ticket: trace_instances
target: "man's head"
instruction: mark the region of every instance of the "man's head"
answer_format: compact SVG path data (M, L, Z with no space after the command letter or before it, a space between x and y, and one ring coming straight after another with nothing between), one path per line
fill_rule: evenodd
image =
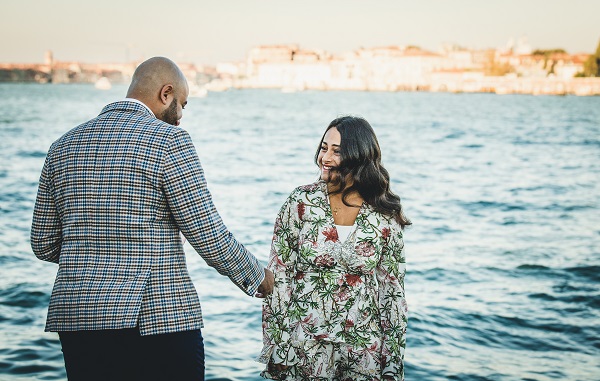
M127 93L127 97L136 99L144 103L150 108L157 118L167 123L174 125L178 125L182 115L182 111L186 104L189 93L189 88L186 79L181 71L174 62L164 57L153 57L140 64L135 71L129 88Z

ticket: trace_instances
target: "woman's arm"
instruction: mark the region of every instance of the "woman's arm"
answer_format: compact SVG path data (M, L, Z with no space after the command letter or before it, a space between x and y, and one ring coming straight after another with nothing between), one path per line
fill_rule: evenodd
M300 220L298 216L297 203L294 199L293 192L282 207L276 219L268 267L274 274L275 282L272 295L266 298L263 304L263 342L264 346L259 361L266 363L270 361L275 364L285 364L295 359L289 343L290 335L289 307L291 292L289 275L292 270L297 254L298 246L298 236Z
M376 271L379 286L378 295L381 324L383 332L381 376L386 380L404 380L404 370L403 361L406 337L407 317L407 307L404 290L405 261L402 229L394 223L392 227L382 229L382 235L383 245L382 256Z

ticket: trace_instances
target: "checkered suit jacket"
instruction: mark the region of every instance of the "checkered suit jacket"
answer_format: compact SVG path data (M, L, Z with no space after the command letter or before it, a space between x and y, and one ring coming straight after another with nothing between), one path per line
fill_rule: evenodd
M232 235L224 225L212 202L199 160L189 135L182 129L157 120L143 105L128 100L107 105L99 116L73 129L51 145L42 170L32 223L31 240L32 249L38 258L60 264L50 302L45 331L69 331L131 328L139 325L142 336L197 329L202 328L202 316L197 293L189 276L179 230L204 260L248 294L253 296L264 277L263 266Z

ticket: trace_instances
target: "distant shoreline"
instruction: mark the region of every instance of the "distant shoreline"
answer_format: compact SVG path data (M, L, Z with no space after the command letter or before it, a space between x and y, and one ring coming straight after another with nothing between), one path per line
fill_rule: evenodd
M427 86L408 87L395 89L365 88L307 88L267 87L246 86L235 84L222 88L207 88L207 86L193 86L189 96L205 96L209 92L222 92L230 90L276 90L285 93L295 93L305 91L349 91L372 92L416 92L466 94L486 93L500 95L516 94L521 95L584 96L600 96L600 78L574 78L570 80L536 79L527 78L507 79L503 77L484 77L479 81L463 81L459 79L451 81L433 83ZM54 85L52 82L40 82L33 80L18 80L4 81L0 80L0 84L33 84ZM77 84L94 85L94 82L86 81L79 82L61 82L56 85L73 85ZM113 85L127 85L126 81L118 81ZM201 91L201 95L196 94Z
M218 92L230 89L278 89L283 93L293 93L306 90L337 91L432 92L594 96L600 94L600 77L588 65L595 56L588 54L567 54L563 49L535 50L520 45L500 50L472 50L454 46L445 46L438 54L413 46L391 46L364 48L338 55L319 50L305 49L293 44L259 46L250 50L244 62L220 63L212 67L190 63L177 63L190 83L190 96L203 97L209 92ZM51 51L46 51L44 64L24 64L0 63L0 83L91 83L100 89L108 89L114 84L129 83L137 66L136 62L98 64L56 61Z

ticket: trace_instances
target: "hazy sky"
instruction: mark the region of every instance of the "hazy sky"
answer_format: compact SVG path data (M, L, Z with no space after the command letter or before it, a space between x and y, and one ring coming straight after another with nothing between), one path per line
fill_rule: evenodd
M304 0L182 0L166 1L144 0L0 0L0 62L42 63L45 50L52 50L57 61L122 62L163 55L180 62L209 63L243 60L250 47L266 44L296 43L305 48L323 49L335 53L350 51L357 48L387 45L416 45L436 52L441 43L453 43L472 48L494 48L504 46L510 38L526 37L533 49L565 48L569 53L594 52L600 39L600 0Z

